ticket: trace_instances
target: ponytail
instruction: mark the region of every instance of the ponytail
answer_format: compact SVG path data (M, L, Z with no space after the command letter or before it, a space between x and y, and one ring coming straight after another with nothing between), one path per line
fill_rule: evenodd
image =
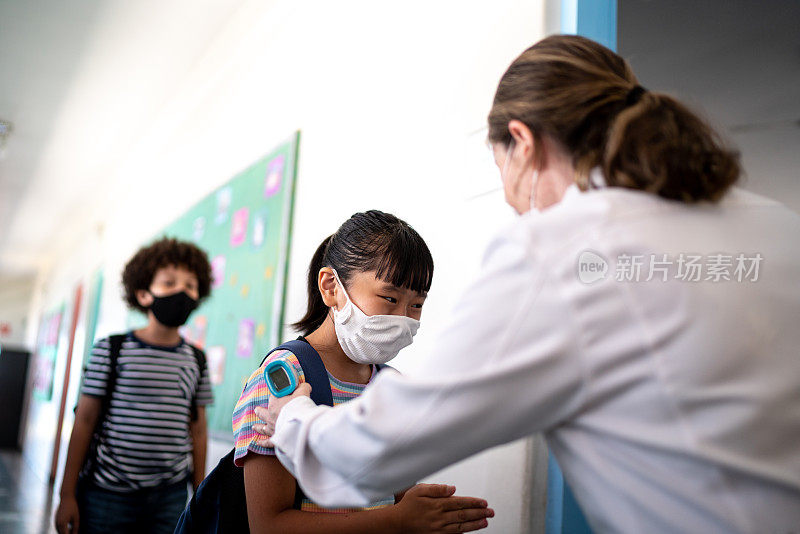
M304 317L290 326L294 329L300 332L305 336L308 335L322 325L328 315L329 309L324 302L318 287L318 279L319 271L324 267L325 253L333 236L333 234L323 240L313 255L308 271L307 280L307 291L308 297L307 310Z
M646 92L639 102L619 113L611 125L603 157L602 166L608 185L643 190L663 197L688 203L703 201L718 201L740 176L739 153L725 148L717 135L707 124L675 99L663 94Z
M613 51L587 38L571 35L555 35L543 39L525 51L513 62L500 80L489 117L488 141L507 145L510 141L509 120L521 120L536 136L547 135L558 141L572 159L578 186L584 190L593 186L589 179L590 171L598 166L602 169L607 185L645 191L666 198L689 203L719 200L738 179L741 171L738 153L725 147L719 137L710 126L675 99L663 94L650 92L641 87L627 62Z

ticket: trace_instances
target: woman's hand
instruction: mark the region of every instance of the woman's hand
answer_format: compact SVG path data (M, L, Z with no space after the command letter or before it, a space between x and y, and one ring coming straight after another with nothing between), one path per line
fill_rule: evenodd
M467 532L482 529L488 527L488 518L494 516L494 511L488 507L485 500L472 497L466 497L454 496L456 487L438 484L419 484L406 491L401 500L394 506L398 517L399 531L405 533L448 533Z
M79 523L79 510L77 501L74 496L62 497L55 515L55 523L56 529L59 534L77 534Z
M257 440L256 444L263 447L273 447L270 437L274 434L277 420L283 406L296 398L303 396L310 396L311 392L311 386L307 383L301 383L290 396L276 397L270 394L267 408L259 407L255 407L255 413L265 424L257 424L253 425L253 429L259 434L265 436L265 438Z

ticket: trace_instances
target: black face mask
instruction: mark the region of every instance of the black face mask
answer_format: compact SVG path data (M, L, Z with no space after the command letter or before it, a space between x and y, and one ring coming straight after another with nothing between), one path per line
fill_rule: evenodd
M196 309L198 304L196 300L190 297L185 291L161 297L151 294L154 300L150 307L155 317L162 325L170 327L178 327L185 324L190 314Z

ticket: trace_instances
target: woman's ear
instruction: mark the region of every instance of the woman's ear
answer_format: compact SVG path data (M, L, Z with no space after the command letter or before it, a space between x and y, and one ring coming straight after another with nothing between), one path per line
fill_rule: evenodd
M531 160L535 160L535 153L537 146L536 141L536 137L527 125L521 121L514 119L508 122L508 130L514 142L514 156L520 158L525 161Z
M153 296L149 291L140 289L136 291L136 297L139 304L144 308L148 308L152 305L153 301Z
M335 307L337 303L338 286L332 269L328 267L323 267L318 274L318 287L323 301L327 307Z

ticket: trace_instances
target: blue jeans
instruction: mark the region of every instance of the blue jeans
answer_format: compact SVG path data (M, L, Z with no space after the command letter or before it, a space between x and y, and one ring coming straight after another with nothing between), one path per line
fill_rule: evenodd
M89 483L81 486L78 492L79 514L79 530L80 534L131 533L172 534L188 499L188 483L184 481L179 483L131 492L110 491Z

